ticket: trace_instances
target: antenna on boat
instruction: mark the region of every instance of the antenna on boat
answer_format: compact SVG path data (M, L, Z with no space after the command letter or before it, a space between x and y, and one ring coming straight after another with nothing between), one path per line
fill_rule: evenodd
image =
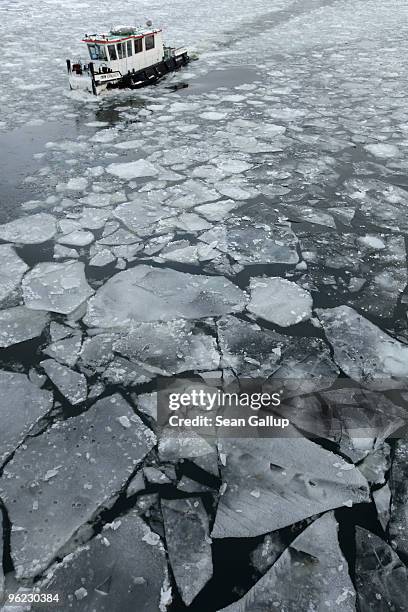
M151 27L153 24L152 20L148 19L146 22L146 26L149 27Z

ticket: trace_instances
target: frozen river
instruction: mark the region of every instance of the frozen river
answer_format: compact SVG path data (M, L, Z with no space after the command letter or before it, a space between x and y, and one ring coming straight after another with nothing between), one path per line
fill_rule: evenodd
M34 583L43 593L60 593L60 609L227 612L337 610L404 610L408 585L407 501L408 444L394 435L406 421L408 361L407 293L408 127L407 83L408 7L402 0L271 0L167 3L123 0L118 10L105 0L95 3L72 0L4 0L0 8L0 31L3 47L0 69L0 350L0 527L0 593L32 592ZM156 428L156 379L177 376L216 381L258 377L292 381L287 397L297 438L179 442ZM164 28L167 43L188 45L200 58L152 88L108 93L98 98L68 91L65 58L79 56L82 34L148 18ZM339 377L363 389L335 391L331 386ZM341 410L355 418L361 435L352 434ZM326 427L328 414L338 422L335 434ZM306 381L306 388L293 391L293 379ZM57 609L50 600L31 609Z

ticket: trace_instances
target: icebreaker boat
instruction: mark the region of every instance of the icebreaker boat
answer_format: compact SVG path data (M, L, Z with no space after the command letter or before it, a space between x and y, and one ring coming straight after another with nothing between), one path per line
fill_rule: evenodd
M138 88L155 82L166 74L187 64L189 60L187 48L174 48L165 46L161 29L153 28L151 22L147 22L146 26L140 27L116 27L106 34L87 34L82 41L86 46L90 61L84 64L81 60L75 61L68 59L67 66L70 88L74 90L85 90L97 95L108 88L121 87Z

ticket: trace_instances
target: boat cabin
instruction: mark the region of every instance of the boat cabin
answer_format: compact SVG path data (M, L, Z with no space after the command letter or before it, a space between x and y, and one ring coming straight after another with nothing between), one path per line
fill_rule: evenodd
M89 63L85 64L80 60L74 62L67 60L68 75L71 89L85 89L97 95L101 91L110 87L120 86L127 87L138 87L153 82L171 70L175 70L189 61L187 49L183 48L176 49L164 46L162 30L154 28L149 21L145 27L119 27L106 34L87 34L82 41L86 46Z
M90 59L94 64L96 69L105 67L109 68L113 71L118 71L123 75L129 72L138 71L158 63L163 60L164 52L164 48L162 30L158 29L140 29L120 28L108 34L98 35L86 35L83 41L87 46Z

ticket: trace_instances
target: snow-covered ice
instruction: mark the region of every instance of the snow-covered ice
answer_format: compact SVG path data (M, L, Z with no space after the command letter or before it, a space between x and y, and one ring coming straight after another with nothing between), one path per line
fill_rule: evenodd
M0 225L0 239L9 242L25 244L39 244L51 240L56 233L56 220L54 216L44 213L37 214L23 217L2 225Z
M10 309L0 310L0 347L5 348L37 337L41 335L48 321L48 317L47 313L40 311L33 311L23 306L18 306Z
M107 167L107 172L121 179L128 180L143 177L149 177L156 176L159 172L157 168L153 164L146 160L138 160L134 162L114 163Z
M95 327L115 328L143 321L167 321L177 319L196 319L225 314L231 312L239 312L244 309L247 299L246 294L225 278L188 274L169 269L161 269L143 265L118 273L105 283L88 303L88 310L84 321L88 326Z
M312 312L313 301L309 292L303 289L295 283L278 277L273 277L269 278L252 278L250 286L251 295L251 299L247 307L249 311L257 317L262 318L266 320L282 327L286 327L297 324L310 319Z
M90 244L94 241L94 236L92 232L86 231L77 230L65 235L58 238L58 243L65 245L77 247L84 247Z
M27 307L36 310L43 310L65 314L71 314L92 295L93 291L86 281L83 263L69 261L64 263L40 263L25 276L23 282L23 290L24 300Z

